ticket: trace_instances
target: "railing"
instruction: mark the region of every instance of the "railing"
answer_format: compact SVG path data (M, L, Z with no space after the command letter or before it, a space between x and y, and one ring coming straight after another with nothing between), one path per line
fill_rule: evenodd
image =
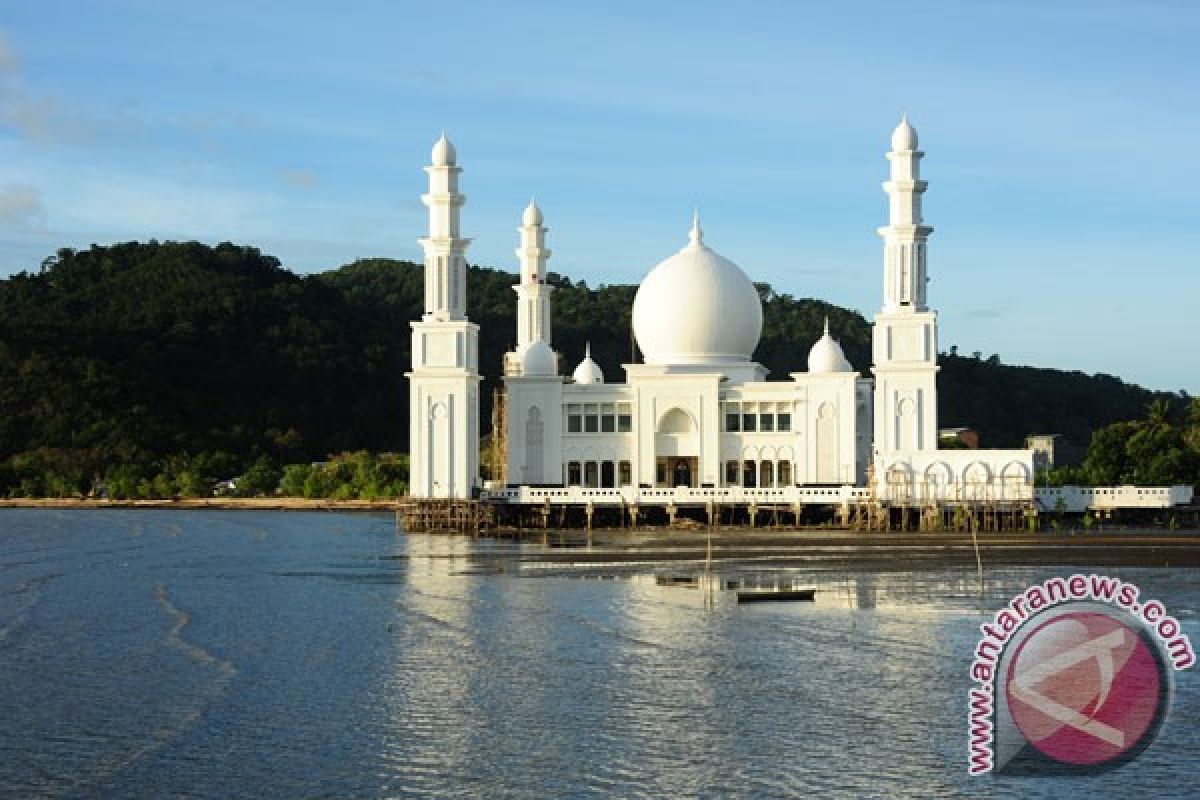
M559 487L532 487L522 486L486 491L483 498L495 501L522 504L578 504L609 505L665 504L687 505L728 504L844 504L866 499L870 493L867 489L853 486L753 488L735 487L713 487L709 488L669 487L650 488L634 487L609 488Z
M550 505L634 505L643 504L704 506L710 504L770 504L847 505L870 501L873 496L867 487L842 486L759 488L733 487L655 487L588 488L582 487L513 487L485 490L482 499L505 503ZM961 503L1035 501L1040 510L1078 513L1092 509L1143 508L1167 508L1190 504L1193 498L1193 488L1188 486L1158 487L1032 487L1023 483L991 486L908 486L904 492L894 485L880 486L879 498L891 504L921 505L936 502L950 504Z
M1038 487L1035 491L1035 498L1040 509L1046 511L1061 511L1077 513L1089 510L1128 508L1168 508L1190 504L1193 498L1193 488L1189 486L1151 487L1122 486L1114 487L1094 487L1064 486L1060 487Z

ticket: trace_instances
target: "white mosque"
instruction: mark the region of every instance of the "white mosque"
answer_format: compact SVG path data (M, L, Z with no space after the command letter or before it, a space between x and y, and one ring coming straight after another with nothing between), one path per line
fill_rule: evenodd
M552 337L553 287L546 284L546 228L541 210L531 202L520 222L517 347L504 358L506 482L486 489L495 500L532 503L745 502L842 503L868 492L927 501L972 499L1023 500L1032 496L1032 450L939 450L937 432L937 316L927 303L927 240L933 229L922 220L921 203L927 184L921 177L917 133L905 117L891 134L890 178L882 185L889 199L889 223L878 231L884 241L883 301L874 319L872 375L855 373L828 326L808 352L807 369L772 382L753 356L763 328L760 294L742 268L710 247L696 218L683 247L647 272L635 296L632 325L644 362L621 365L624 381L616 382L616 365L599 366L587 351L570 375L561 375ZM413 324L410 418L411 494L415 497L470 497L484 489L479 481L479 415L478 328L465 315L465 253L470 241L460 236L460 172L455 149L443 134L433 148L428 193L421 198L429 210L429 236L420 240L425 253L425 314Z

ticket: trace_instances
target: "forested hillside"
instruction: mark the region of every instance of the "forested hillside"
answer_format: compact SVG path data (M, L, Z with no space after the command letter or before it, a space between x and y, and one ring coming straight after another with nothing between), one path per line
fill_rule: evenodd
M420 315L422 298L420 265L383 259L364 260L321 274L300 277L252 247L150 241L59 252L37 269L0 281L0 494L86 491L100 479L196 486L248 470L322 459L329 453L355 450L402 452L406 446L409 321ZM1018 446L1028 431L1059 432L1085 444L1094 428L1141 416L1154 398L1179 401L1175 395L1153 393L1109 376L1002 365L999 361L946 354L941 357L940 423L977 427L986 446ZM635 286L589 287L554 274L554 343L568 375L590 338L593 355L613 381L631 356L630 315ZM763 284L764 332L756 357L777 379L802 368L826 314L854 367L866 373L870 362L869 325L860 314L813 299L781 295ZM514 274L474 266L470 269L468 315L480 324L485 428L503 352L511 346L515 331Z

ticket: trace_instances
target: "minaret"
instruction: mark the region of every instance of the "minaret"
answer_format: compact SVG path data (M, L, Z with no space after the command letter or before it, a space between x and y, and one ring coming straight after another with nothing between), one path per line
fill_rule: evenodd
M509 484L543 485L547 483L562 485L563 379L558 373L558 358L551 347L551 313L550 298L553 287L546 284L546 263L551 253L545 246L546 230L542 213L532 199L523 213L520 228L520 245L515 251L520 263L520 282L514 287L517 297L517 340L515 350L505 355L506 474Z
M506 356L506 374L523 375L520 354L524 352L523 348L538 341L549 347L551 340L551 313L550 296L554 287L546 285L546 263L552 252L544 247L547 229L543 226L543 214L532 199L523 214L521 226L517 229L520 235L520 245L515 251L520 263L520 283L513 287L517 295L517 329L516 348Z
M421 320L412 323L412 371L407 374L410 384L410 494L415 497L470 497L478 484L479 438L478 363L478 327L466 318L466 273L465 254L471 240L460 237L460 213L466 197L458 192L458 179L462 169L456 165L456 150L443 133L432 149L432 164L424 169L429 176L429 191L420 198L429 210L429 235L418 240L424 251L424 310Z
M926 240L933 229L922 219L921 200L927 184L920 178L919 165L924 153L918 150L917 133L905 116L892 133L891 150L886 156L890 163L890 178L882 185L889 198L889 225L877 229L884 241L884 280L883 307L875 317L873 339L875 386L874 445L877 452L933 450L937 447L936 357L937 353L936 313L927 308Z
M434 145L432 153L432 164L424 169L429 176L429 192L421 196L422 203L429 209L429 235L419 240L425 254L425 299L424 318L438 320L465 319L465 254L471 240L460 237L460 214L466 198L458 192L458 179L462 169L456 165L456 151L444 133Z
M917 149L917 134L905 116L892 134L892 149L886 156L891 163L890 179L882 185L889 198L889 225L878 230L885 242L884 309L890 312L907 306L917 311L926 311L926 253L927 239L933 228L922 224L922 197L927 187L927 182L919 178L920 161L925 154Z

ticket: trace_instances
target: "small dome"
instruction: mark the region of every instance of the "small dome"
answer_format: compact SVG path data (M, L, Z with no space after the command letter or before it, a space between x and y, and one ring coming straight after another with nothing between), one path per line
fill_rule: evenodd
M813 373L829 373L852 372L853 368L846 358L840 344L830 335L828 319L826 316L823 336L812 346L808 356L808 372Z
M585 357L574 370L573 375L573 379L576 384L591 385L604 383L604 377L602 371L597 363L592 359L590 351L590 342L588 342L585 349Z
M891 147L894 152L909 151L916 150L918 145L918 140L916 131L909 122L905 113L900 122L894 130L891 137Z
M456 150L443 131L433 148L431 157L433 166L454 166L456 163Z
M522 346L517 353L520 360L523 376L554 376L557 371L557 358L553 350L543 341L538 340Z
M635 296L632 313L635 337L647 363L655 365L713 365L748 362L757 346L762 331L762 307L758 291L743 271L734 263L716 253L704 244L698 220L694 220L688 245L652 269L642 281Z
M523 214L522 221L523 226L541 226L544 220L543 215L536 203L532 199Z

